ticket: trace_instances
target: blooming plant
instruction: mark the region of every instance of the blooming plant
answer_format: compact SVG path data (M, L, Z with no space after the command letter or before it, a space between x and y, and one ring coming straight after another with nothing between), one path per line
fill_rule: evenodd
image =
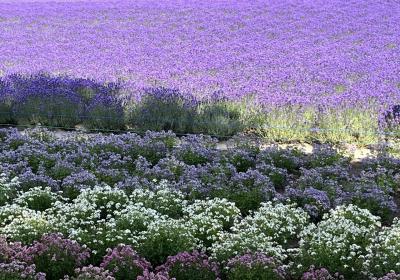
M182 252L174 256L168 257L166 261L163 265L158 267L157 270L163 272L177 280L192 279L206 280L210 279L215 280L219 280L220 273L219 268L216 262L211 261L208 256L201 252L194 251L192 252Z
M0 263L0 279L3 280L18 280L22 279L33 280L46 280L46 274L39 272L38 274L35 269L35 265L27 265L26 263L14 261L15 262L7 263Z
M90 255L89 250L80 246L76 241L65 239L61 234L49 234L44 236L38 241L36 241L24 251L22 257L26 262L35 264L37 270L46 273L46 279L55 280L61 279L65 275L73 273L75 268L82 266L88 259Z
M284 279L284 271L279 268L279 263L273 258L269 257L262 253L257 252L252 254L248 253L243 255L236 256L228 261L226 267L226 275L227 279L233 280L246 279L258 279L263 280Z
M77 268L74 273L76 276L66 276L65 275L64 280L115 280L115 279L110 272L100 267L96 267L92 265L90 265L85 267L79 268Z
M107 253L104 257L100 267L104 268L112 273L116 280L120 280L129 279L136 280L138 276L142 275L144 271L151 269L151 264L141 257L133 250L131 246L120 245L112 249L108 249Z
M149 224L147 230L141 233L138 240L138 250L139 254L147 259L154 265L158 265L165 261L167 257L185 251L190 251L197 248L199 241L193 236L193 229L180 221L170 219L162 220L155 221Z
M317 225L311 224L305 228L301 235L300 246L302 263L308 265L316 265L341 274L345 277L349 277L358 278L362 277L362 270L367 254L367 248L371 245L380 225L380 219L372 214L367 210L358 208L352 204L347 206L338 206L335 210L331 210L329 214L324 215L324 219Z
M400 221L396 218L392 225L390 227L386 227L380 230L374 241L371 245L367 247L366 259L364 263L364 268L365 272L370 274L376 277L384 277L388 271L396 271L396 272L400 270L400 257L399 253L400 239Z

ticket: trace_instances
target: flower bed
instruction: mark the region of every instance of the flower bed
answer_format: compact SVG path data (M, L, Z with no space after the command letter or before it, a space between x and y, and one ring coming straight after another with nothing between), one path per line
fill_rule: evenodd
M135 134L107 135L85 135L69 132L63 139L46 130L27 130L22 133L14 129L0 129L0 279L19 279L25 275L29 279L61 279L222 279L363 279L374 278L391 279L400 273L398 233L399 229L397 195L399 186L400 160L389 156L364 159L362 172L354 173L349 158L327 145L307 155L296 149L267 148L262 150L244 139L234 138L226 151L217 149L215 139L203 136L177 137L172 133L147 132L143 137Z

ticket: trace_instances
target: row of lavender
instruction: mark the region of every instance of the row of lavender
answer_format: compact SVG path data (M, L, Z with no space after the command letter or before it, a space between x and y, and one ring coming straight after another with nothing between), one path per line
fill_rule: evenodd
M87 79L75 79L64 76L53 76L43 73L31 75L14 74L0 79L0 124L39 125L70 129L83 124L87 129L120 130L129 129L143 132L147 130L159 131L164 130L171 130L178 133L202 133L222 136L230 136L240 132L250 131L270 140L288 141L295 140L342 142L357 142L367 144L376 142L382 132L396 137L399 129L400 106L395 103L363 104L347 103L342 106L322 105L303 105L287 103L281 106L262 104L255 98L246 98L239 101L233 101L226 98L223 93L217 92L205 99L199 99L188 93L184 93L174 89L158 87L140 89L139 96L133 96L123 83L100 83Z
M0 131L0 169L3 177L0 182L0 233L7 241L2 240L1 271L6 279L16 279L36 266L36 271L47 273L47 279L58 279L67 274L74 279L96 279L94 274L100 274L100 279L134 279L142 274L141 279L225 279L335 279L343 276L347 279L363 279L382 277L393 271L399 273L399 230L397 196L399 185L399 160L388 156L365 160L361 171L352 169L349 158L326 146L316 147L312 154L305 154L295 149L282 150L277 148L259 149L258 143L238 138L233 138L226 151L217 149L215 139L202 136L178 138L172 133L147 133L142 137L134 134L106 135L66 134L60 139L50 131L5 129ZM391 274L381 279L397 279L397 275ZM117 247L123 243L132 247Z
M235 101L251 94L258 96L261 103L272 104L340 104L344 101L351 105L359 101L390 103L394 100L399 101L399 74L400 42L399 35L400 8L397 1L348 1L344 0L316 1L277 1L271 0L243 1L212 0L179 2L171 0L156 2L148 0L133 1L87 1L66 0L52 1L32 0L21 2L17 0L7 0L0 3L2 14L0 21L0 77L16 73L36 73L43 70L49 73L89 78L114 82L125 81L133 91L144 88L162 86L208 98L216 91L221 91L225 97Z
M177 101L159 111L159 103L163 104L165 100L150 102L150 112L133 124L148 129L173 129L177 132L203 132L228 135L244 127L261 129L260 134L272 139L295 140L309 139L358 141L369 143L378 129L381 106L385 109L400 102L399 60L400 56L399 21L400 7L396 1L287 1L264 0L250 1L168 1L156 2L148 0L133 1L51 1L33 0L25 1L7 0L1 2L0 35L0 77L6 77L18 73L34 75L40 71L73 78L89 78L103 85L103 81L124 84L124 92L135 100L146 95L142 89L163 87L176 90L190 102L192 95L201 100L212 100L215 93L230 101L241 102L253 98L256 105L263 104L262 112L255 106L217 104L216 108L199 108L201 117L193 122L188 120L193 111ZM81 117L82 103L76 104L77 96L74 87L60 90L57 85L55 96L37 92L32 93L46 95L45 100L32 100L30 105L19 104L12 110L18 113L18 121L65 126L85 121L89 127L119 129L122 125L119 105L115 104L108 109L108 96L92 102ZM323 133L313 133L314 128L324 129ZM56 115L69 115L62 119ZM35 84L30 91L38 90ZM254 111L251 117L245 114Z

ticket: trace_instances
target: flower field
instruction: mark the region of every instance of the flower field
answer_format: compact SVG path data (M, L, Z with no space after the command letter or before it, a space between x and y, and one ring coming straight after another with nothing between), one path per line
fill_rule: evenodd
M400 7L398 1L346 1L340 0L318 1L276 1L272 0L240 1L81 1L5 0L0 2L0 112L0 123L37 124L69 128L79 124L98 129L172 130L178 133L203 133L227 136L243 131L253 131L270 140L339 141L366 143L376 142L376 133L399 133L398 125L400 94L400 41L399 37Z
M134 0L0 0L0 280L400 280L400 149L396 150L400 137L400 3L396 0L202 0ZM369 156L359 157L361 148Z
M400 279L400 227L398 197L400 177L400 160L386 154L364 159L362 170L355 170L349 157L328 146L315 146L313 153L307 154L297 149L283 149L276 147L262 148L247 138L233 137L224 150L217 148L217 140L207 136L191 136L179 138L171 132L148 132L142 136L130 133L116 135L67 133L61 137L53 132L38 129L19 131L15 129L0 129L0 279L247 279Z

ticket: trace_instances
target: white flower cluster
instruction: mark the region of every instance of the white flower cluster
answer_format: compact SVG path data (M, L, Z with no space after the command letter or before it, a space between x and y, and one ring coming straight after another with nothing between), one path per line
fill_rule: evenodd
M225 199L215 198L214 199L200 200L195 200L194 202L184 209L184 219L189 226L195 229L194 235L201 240L205 246L209 246L218 239L218 236L222 231L227 230L240 218L240 210L232 203Z
M262 252L268 255L276 257L279 260L284 260L289 252L294 253L295 249L287 249L288 242L297 239L300 231L307 225L309 217L305 211L292 205L274 204L270 202L261 204L260 209L244 219L238 224L233 226L231 233L223 232L218 236L218 241L214 243L211 250L213 257L221 261L227 260L230 257L249 251L254 251Z
M116 211L115 218L110 221L115 224L115 228L121 236L124 236L124 243L135 243L139 234L147 230L150 224L157 221L166 220L168 217L159 213L156 210L144 207L142 203L136 203L129 205L121 211Z
M34 210L44 210L53 206L56 201L61 201L62 197L56 193L52 192L51 188L49 187L44 188L40 187L34 187L25 192L20 193L18 197L13 201L17 204Z
M366 259L364 263L364 268L365 272L377 277L383 276L385 274L390 271L400 272L400 220L396 218L393 223L390 227L386 227L380 230L374 241L371 245L367 247Z
M22 216L29 216L29 213L35 212L31 210L16 204L8 204L10 205L1 206L0 209L0 229L4 227L11 222L17 218L18 218Z
M167 182L163 179L159 184L156 190L153 191L144 189L135 189L131 194L130 198L133 202L137 202L142 203L145 207L150 208L156 210L162 214L164 214L174 218L178 217L182 215L183 208L188 204L182 192L175 190L171 189Z
M299 237L299 233L309 224L309 215L304 210L293 205L275 204L271 202L262 203L260 208L256 211L242 220L242 221L233 227L233 232L254 232L254 234L263 234L272 238L272 240L280 244L285 247L291 242L296 241Z
M0 228L0 234L5 236L11 240L15 241L19 241L25 244L31 244L34 240L38 240L43 234L51 232L52 228L44 213L32 211L22 211L19 215L14 217L11 222Z
M222 223L224 228L227 229L229 228L241 217L239 208L235 207L235 203L231 202L224 198L214 198L212 199L200 200L196 200L191 204L186 207L183 212L186 216L190 218L198 215L202 215L213 218Z
M6 174L1 173L0 176L0 206L9 203L12 197L12 193L17 189L18 189L19 183L17 176L10 180L9 181L6 175Z
M357 272L361 271L366 253L366 247L370 245L380 225L379 218L371 214L368 210L359 208L353 205L347 205L338 207L327 214L325 214L323 220L317 225L311 224L305 228L301 235L300 248L303 259L305 263L318 264L329 269L331 271L347 273L350 271Z
M222 262L226 261L230 258L250 251L253 252L261 252L274 257L278 260L282 260L286 259L289 251L285 250L282 246L276 243L271 236L269 236L252 229L247 230L249 231L235 232L237 233L227 232L221 232L218 236L218 240L212 244L211 250L211 254L212 258Z

